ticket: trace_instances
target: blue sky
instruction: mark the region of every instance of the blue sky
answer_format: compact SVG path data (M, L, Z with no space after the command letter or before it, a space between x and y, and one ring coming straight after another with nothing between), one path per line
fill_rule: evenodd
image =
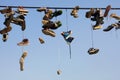
M91 22L89 19L85 18L85 14L87 10L79 10L79 18L73 18L70 14L71 10L63 10L63 14L56 18L62 22L62 26L56 30L55 31L57 36L55 38L48 36L44 35L41 31L42 27L41 21L44 14L36 11L36 9L28 9L29 11L28 15L26 17L26 23L27 27L25 31L24 32L25 37L29 39L30 43L29 46L24 46L24 51L28 51L28 55L25 60L25 70L21 72L19 69L19 60L22 53L22 47L18 46L17 47L17 43L21 41L23 39L22 35L23 33L20 28L21 27L13 24L11 24L13 30L9 33L9 37L7 41L8 42L3 42L2 39L2 35L0 35L0 67L0 80L59 80L57 79L64 80L119 80L120 78L119 73L120 75L120 57L119 59L120 53L120 48L119 42L120 38L119 34L120 34L119 30L115 31L114 29L108 32L103 32L103 29L107 27L109 25L113 23L117 22L117 20L110 18L105 18L104 21L103 28L99 30L93 31L93 35L94 45L95 48L99 48L100 50L97 54L93 55L89 55L87 52L90 47L92 46L91 43ZM107 5L111 5L114 9L116 7L120 8L119 1L119 0L86 0L8 0L1 0L0 5L7 6L17 6L50 7L73 7L79 5L82 9L82 7L99 8L103 7L104 9ZM66 31L66 26L68 26L70 31L71 29L73 32L72 36L76 39L71 43L72 51L72 59L69 58L69 53L68 46L61 35L59 34L63 31ZM4 17L1 13L0 16L0 20L1 18L0 25L1 23L0 29L4 28L3 21L4 23ZM114 13L118 15L120 15L120 14L119 10L111 10L109 14ZM38 38L41 37L45 40L45 44L40 44ZM59 69L63 70L61 75L57 75L56 72ZM68 17L68 25L66 25L66 13ZM12 9L16 10L16 7ZM55 18L51 20L55 21Z

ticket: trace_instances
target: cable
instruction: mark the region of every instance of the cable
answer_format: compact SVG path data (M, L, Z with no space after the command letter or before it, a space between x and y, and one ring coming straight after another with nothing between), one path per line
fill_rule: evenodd
M52 9L74 9L74 7L47 7L45 8ZM23 6L21 7L28 8L32 8L30 9L38 8L42 8L40 7L27 6ZM1 7L6 7L17 8L21 6L0 6ZM90 7L86 7L82 8L82 7L78 9L80 9L84 10L91 9ZM111 8L111 10L120 10L120 8ZM102 9L107 9L105 8L99 8Z

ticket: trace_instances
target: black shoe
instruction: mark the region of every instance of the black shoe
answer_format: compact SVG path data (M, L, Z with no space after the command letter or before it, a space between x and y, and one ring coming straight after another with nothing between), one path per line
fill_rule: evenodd
M113 24L109 26L105 29L102 30L106 32L109 31L114 28L114 25Z

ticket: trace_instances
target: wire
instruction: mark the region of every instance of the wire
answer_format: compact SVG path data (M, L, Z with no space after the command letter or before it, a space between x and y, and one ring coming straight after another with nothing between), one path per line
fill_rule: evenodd
M74 9L74 7L47 7L45 8L52 9ZM42 8L40 7L27 6L23 6L21 7L28 8L32 8L30 9L34 8L32 9L37 8ZM17 8L21 6L0 6L1 7L6 7ZM83 10L92 9L89 7L80 8L82 7L78 8ZM111 10L120 10L120 8L111 8ZM99 8L102 9L107 9L105 8Z

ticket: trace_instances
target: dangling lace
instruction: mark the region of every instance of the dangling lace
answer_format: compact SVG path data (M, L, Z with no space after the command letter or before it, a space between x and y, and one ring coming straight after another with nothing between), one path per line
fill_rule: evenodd
M93 26L91 21L91 41L92 49L94 47L94 43L93 36Z

